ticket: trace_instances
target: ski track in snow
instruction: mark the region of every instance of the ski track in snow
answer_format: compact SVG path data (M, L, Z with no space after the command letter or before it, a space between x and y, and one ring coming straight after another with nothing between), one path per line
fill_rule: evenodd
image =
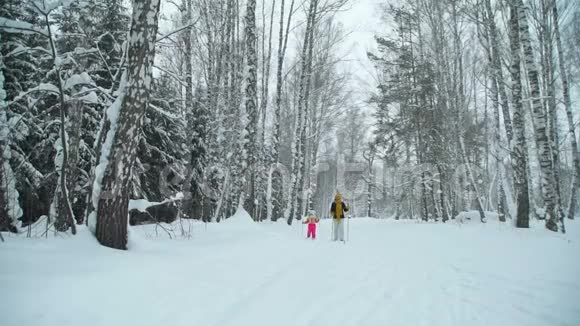
M361 219L351 220L350 243L329 242L330 224L324 220L319 227L317 240L304 240L300 224L289 228L282 222L254 224L242 221L207 225L194 223L192 239L167 239L153 236L155 226L144 226L131 229L131 251L125 252L100 247L85 228L77 237L50 239L26 239L9 235L0 248L0 312L3 326L30 325L216 325L295 325L314 326L337 325L531 325L580 326L580 263L577 258L580 251L580 222L569 222L567 236L551 233L538 226L530 230L519 230L493 223L439 224Z

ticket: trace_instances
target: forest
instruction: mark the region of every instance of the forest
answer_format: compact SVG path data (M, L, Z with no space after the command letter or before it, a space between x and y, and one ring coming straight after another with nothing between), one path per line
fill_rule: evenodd
M0 230L24 234L29 237L75 232L86 224L103 246L126 250L129 226L192 219L210 223L222 222L243 207L256 222L282 220L291 225L313 208L325 218L337 190L353 205L353 216L419 220L444 223L467 214L485 223L490 216L518 228L528 228L531 221L541 221L549 231L566 232L566 222L579 213L580 155L578 148L580 57L580 2L569 0L427 0L376 1L382 24L364 58L372 69L365 94L357 90L356 65L345 58L345 43L351 33L341 19L356 0L130 0L0 0Z

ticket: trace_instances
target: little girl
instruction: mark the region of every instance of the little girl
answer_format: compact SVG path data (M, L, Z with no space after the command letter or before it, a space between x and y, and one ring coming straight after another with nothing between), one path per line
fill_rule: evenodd
M315 211L314 210L310 210L306 218L303 223L304 224L308 224L307 238L311 238L314 240L316 237L316 225L319 221L319 219L316 215Z

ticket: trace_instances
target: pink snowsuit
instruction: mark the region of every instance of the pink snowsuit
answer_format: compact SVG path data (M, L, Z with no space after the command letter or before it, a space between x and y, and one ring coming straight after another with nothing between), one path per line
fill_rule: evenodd
M319 219L315 216L310 216L306 218L306 220L302 223L304 224L308 224L307 234L307 238L310 238L315 239L316 237L316 225L319 221Z

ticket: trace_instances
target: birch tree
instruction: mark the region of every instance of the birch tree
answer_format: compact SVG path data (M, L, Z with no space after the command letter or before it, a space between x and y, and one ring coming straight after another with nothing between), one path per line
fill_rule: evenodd
M558 224L560 220L557 207L558 200L555 186L554 169L552 158L552 151L547 128L548 124L547 117L543 104L541 90L539 82L539 74L532 45L527 15L527 7L522 0L516 0L516 4L518 12L518 19L520 31L520 39L523 47L524 59L531 91L530 93L535 127L534 134L536 146L540 163L541 175L541 184L542 192L546 207L546 228L552 231L558 231Z
M149 103L149 95L151 90L153 61L155 56L155 42L157 34L160 0L133 1L133 8L131 28L128 49L127 70L119 97L113 106L109 110L111 125L111 129L107 135L101 156L101 161L97 169L98 176L96 181L97 185L94 190L98 205L96 211L96 237L102 245L117 249L127 249L127 225L129 198L129 184L132 169L135 163L139 135L143 122L143 116Z
M528 165L526 151L526 139L524 113L522 101L521 60L520 51L521 53L519 22L517 7L512 4L510 7L510 42L511 58L512 100L513 116L515 140L512 152L513 161L514 179L517 209L516 226L522 228L529 228L529 197L527 169Z
M280 165L280 146L282 131L280 124L281 122L282 96L284 67L284 63L291 23L293 15L295 0L291 1L285 28L284 22L285 20L285 0L280 0L280 12L278 38L277 68L276 73L276 81L275 102L273 118L272 147L273 165L269 168L274 171L274 166ZM273 184L270 188L269 201L268 205L273 208L274 215L270 216L270 219L277 219L277 215L282 212L283 199L283 187L279 171L273 172L269 174L270 176L269 184ZM270 214L273 214L271 209Z
M559 64L559 73L561 81L564 104L566 112L568 127L568 131L570 139L572 152L574 176L571 185L569 204L567 211L567 215L569 219L573 219L575 215L575 211L577 203L577 193L580 186L580 154L578 146L574 120L572 104L570 96L570 90L569 75L567 70L566 61L562 44L562 38L560 30L560 26L558 6L556 2L552 0L552 13L554 29L554 33L556 41L558 62Z
M257 44L256 29L256 0L247 0L245 19L245 64L244 81L243 85L244 89L243 109L240 114L243 130L241 137L243 144L242 154L239 160L242 160L243 176L242 180L249 183L247 189L247 198L243 198L245 210L255 217L256 189L256 166L258 154L257 151L257 128L258 124L257 89L257 55L256 48ZM241 191L244 196L246 191Z
M292 224L293 219L299 214L298 197L302 197L301 190L301 173L302 163L300 160L303 150L303 130L305 110L305 105L308 100L307 95L307 89L309 76L308 72L309 62L309 46L311 31L313 27L316 9L317 0L311 0L308 11L307 20L304 39L302 44L300 78L296 119L294 126L294 134L292 140L292 159L290 181L285 213L285 218L288 224Z

